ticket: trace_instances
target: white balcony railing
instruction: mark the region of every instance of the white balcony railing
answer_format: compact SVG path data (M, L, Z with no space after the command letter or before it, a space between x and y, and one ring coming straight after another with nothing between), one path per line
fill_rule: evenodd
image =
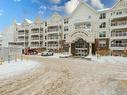
M55 45L51 44L53 45L48 44L48 47L58 47L58 45L54 44Z
M127 21L117 21L115 22L111 22L111 29L116 29L123 28L127 28Z
M120 26L127 25L127 21L119 21L115 22L111 22L111 26Z
M49 37L48 40L58 40L58 37Z
M31 38L31 40L41 40L38 38Z
M111 33L111 37L126 37L127 36L127 32L123 31L124 32L120 31L121 32L116 31L115 33L115 31Z
M32 44L31 47L36 48L41 46L38 44L34 44L36 45Z
M127 9L123 9L121 10L113 11L111 14L111 18L116 18L123 17L127 17Z
M111 44L111 47L127 47L127 43L114 43L116 44Z

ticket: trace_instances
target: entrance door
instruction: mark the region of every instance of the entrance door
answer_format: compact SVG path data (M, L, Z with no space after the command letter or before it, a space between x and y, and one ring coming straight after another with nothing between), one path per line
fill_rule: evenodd
M89 46L87 42L82 39L80 39L76 41L75 44L75 55L78 56L87 56L88 54L88 46Z

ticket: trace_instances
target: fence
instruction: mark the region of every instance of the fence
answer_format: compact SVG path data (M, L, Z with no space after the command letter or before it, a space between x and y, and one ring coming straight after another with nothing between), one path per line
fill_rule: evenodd
M22 48L14 47L0 47L0 63L4 62L5 61L11 62L10 61L12 60L16 60L14 59L18 56L22 56Z

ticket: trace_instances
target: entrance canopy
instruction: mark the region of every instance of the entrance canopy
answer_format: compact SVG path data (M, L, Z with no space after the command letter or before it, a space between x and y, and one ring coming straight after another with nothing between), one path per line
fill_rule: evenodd
M68 35L67 38L66 42L69 43L73 43L79 39L81 38L87 42L94 43L94 36L90 31L90 33L82 31L75 31L77 32L73 32Z

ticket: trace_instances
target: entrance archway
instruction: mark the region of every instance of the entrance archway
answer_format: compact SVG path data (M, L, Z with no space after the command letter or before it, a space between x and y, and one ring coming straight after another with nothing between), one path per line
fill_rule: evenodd
M83 56L92 55L92 49L94 41L94 36L91 32L85 31L74 31L76 32L72 32L67 36L67 40L66 41L69 45L69 55L79 56Z
M74 42L73 43L71 47L72 54L75 56L79 56L82 57L83 56L87 56L89 53L89 45L84 39L80 38L78 39Z

